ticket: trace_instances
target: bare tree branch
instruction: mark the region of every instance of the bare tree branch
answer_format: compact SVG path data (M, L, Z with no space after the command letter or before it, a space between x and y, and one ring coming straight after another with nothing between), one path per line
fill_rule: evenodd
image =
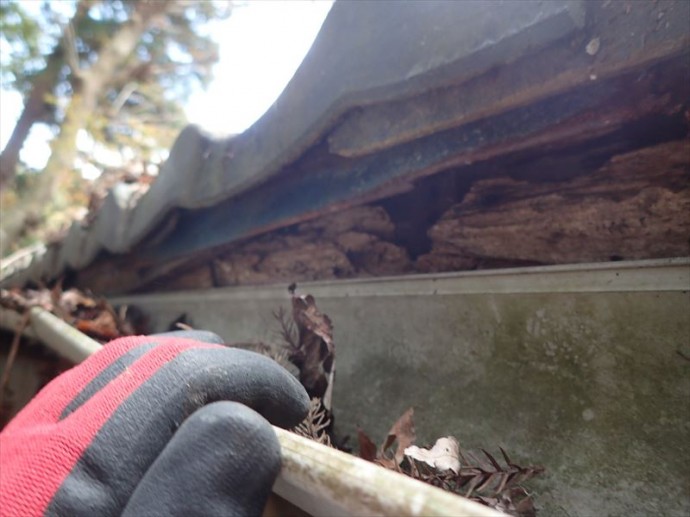
M0 156L0 190L6 187L15 175L21 149L34 123L42 120L48 113L46 98L54 89L59 79L60 71L65 59L64 50L67 45L63 34L63 38L48 57L45 68L35 79L31 90L25 101L24 108L13 130L12 134ZM78 3L75 14L68 24L69 27L74 27L87 15L89 8L95 3L82 0Z

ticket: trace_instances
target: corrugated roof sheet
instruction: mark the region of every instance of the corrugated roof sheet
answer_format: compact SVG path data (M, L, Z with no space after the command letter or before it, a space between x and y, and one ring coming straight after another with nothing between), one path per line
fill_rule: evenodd
M87 226L75 222L62 243L36 248L20 260L2 265L2 285L21 284L29 280L58 278L66 269L79 270L91 264L101 252L122 256L144 246L154 262L251 235L316 210L331 210L348 199L365 197L387 183L423 169L431 170L461 150L457 141L469 148L515 139L527 130L540 131L593 105L611 93L604 84L590 95L555 101L537 111L522 110L499 122L500 130L470 125L492 113L535 99L543 98L590 79L585 73L598 63L583 51L573 63L559 63L558 50L553 53L551 66L520 77L496 76L492 86L470 80L572 35L586 40L593 29L584 25L588 7L582 0L504 2L500 3L472 2L336 2L306 58L278 100L260 120L246 132L233 138L214 139L195 126L186 127L178 138L156 181L139 201L131 204L133 189L123 184L110 191L95 219ZM625 65L687 50L687 32L681 20L688 5L677 4L678 14L668 19L674 24L663 34L648 38L644 49L634 47L614 34L607 50L596 57L600 67L623 69ZM325 146L333 158L362 160L306 171L290 165ZM447 139L425 140L426 135L464 125L463 133L446 134ZM390 149L407 143L405 159ZM472 104L462 102L465 94Z

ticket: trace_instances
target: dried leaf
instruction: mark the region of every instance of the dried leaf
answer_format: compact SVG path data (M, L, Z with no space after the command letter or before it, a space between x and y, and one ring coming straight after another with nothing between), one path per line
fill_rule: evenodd
M393 425L389 431L386 439L382 447L381 452L384 457L389 448L397 441L397 447L394 454L396 465L400 465L405 455L404 450L412 445L416 439L416 434L414 424L414 408L410 407Z
M75 327L80 331L97 338L108 341L115 339L120 336L116 322L111 313L107 311L102 311L93 319L83 319L77 320Z
M310 405L308 413L304 420L292 430L295 434L308 438L333 448L329 432L331 425L331 420L328 412L320 399L312 398L310 401Z
M359 449L359 454L360 458L374 462L377 458L377 447L370 438L366 435L362 429L358 428L357 431L358 435Z
M279 307L279 310L273 312L273 316L279 323L280 327L279 334L283 341L293 352L299 349L299 338L297 335L297 331L295 327L294 321L289 319L283 307Z
M300 371L300 380L310 396L322 399L324 405L328 411L332 410L332 395L335 367L335 348L332 337L333 327L330 318L318 310L313 295L293 296L292 300L293 312L293 317L298 329L299 348L291 354L291 360L296 364Z
M182 313L174 320L168 325L167 331L171 332L180 330L181 328L179 325L181 324L193 330L194 326L186 313Z
M481 449L483 456L478 456L469 451L464 451L458 446L456 458L460 459L461 463L457 472L450 469L442 470L429 454L433 451L412 446L405 451L408 461L402 465L401 472L414 478L449 491L453 492L506 513L520 517L534 517L534 507L531 495L519 484L544 471L542 466L531 466L523 467L513 462L504 450L500 449L507 466L502 466L497 459L486 450Z
M479 492L488 491L489 487L495 486L496 479L500 477L500 473L486 473L482 480L480 484L475 487L475 490ZM489 491L492 493L496 493L498 491L494 489Z
M497 472L499 471L503 471L501 467L493 456L488 452L484 449L480 449L485 455L489 460L496 470Z
M53 303L51 293L46 289L37 290L12 288L12 290L0 289L0 306L20 312L35 306L41 307L49 311L53 311Z
M511 460L507 453L504 449L503 447L499 447L500 450L502 454L507 465L511 467L516 467L516 466Z
M516 514L520 517L536 517L536 511L532 497L523 487L514 487L508 492L508 496L515 508Z
M121 305L115 309L120 329L122 335L145 335L150 333L149 327L150 325L149 317L147 315L142 309L135 305Z
M108 341L127 334L127 326L124 321L105 299L98 299L75 288L62 292L62 281L58 281L52 289L43 288L39 290L23 289L14 289L10 291L0 290L0 305L22 311L38 306L48 310L67 323L72 325L82 332L102 341Z
M424 462L442 472L448 470L450 470L457 474L460 468L459 453L459 445L457 440L451 436L439 438L431 449L421 448L413 445L404 449L404 454L416 460Z
M85 295L76 289L70 289L63 292L59 296L58 304L66 313L75 316L79 308L87 308L91 309L96 307L97 303L94 299Z

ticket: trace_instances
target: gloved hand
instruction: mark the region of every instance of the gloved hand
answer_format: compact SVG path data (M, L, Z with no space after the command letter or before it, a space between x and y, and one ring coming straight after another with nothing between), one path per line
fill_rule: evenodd
M260 515L280 468L280 447L269 422L282 427L293 427L306 416L309 401L304 389L288 372L269 359L258 354L199 341L223 342L216 335L191 331L186 337L171 335L128 337L115 340L79 365L53 380L0 432L0 515L23 516L44 514L72 516L153 515Z

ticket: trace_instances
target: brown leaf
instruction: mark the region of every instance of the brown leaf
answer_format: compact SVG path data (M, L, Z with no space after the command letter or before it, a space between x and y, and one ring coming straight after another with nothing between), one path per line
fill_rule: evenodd
M505 460L507 465L511 467L517 467L512 461L508 455L504 448L499 446L499 448Z
M370 438L366 435L362 429L358 428L357 431L358 435L359 449L359 457L368 461L375 461L377 457L377 447Z
M53 304L50 292L46 289L38 290L12 288L11 290L0 289L0 306L12 309L18 311L26 310L34 306L38 306L50 311L53 307Z
M489 452L484 449L480 449L485 455L489 460L496 470L497 471L501 471L503 470L496 460Z
M467 490L464 496L466 497L470 497L478 485L481 484L483 478L481 474L479 474L470 479Z
M294 320L289 319L283 307L281 306L275 311L273 311L273 316L278 322L280 326L279 334L281 337L285 345L294 351L297 351L300 347Z
M121 305L115 309L116 318L119 324L121 335L145 335L150 333L149 328L149 317L142 309L135 305Z
M292 432L320 443L333 448L329 432L331 425L331 420L327 411L323 405L321 400L313 397L310 402L309 410L305 419L292 430Z
M525 489L521 487L514 487L508 492L508 496L513 504L518 516L523 517L535 517L537 513L534 504L533 499Z
M397 466L401 463L404 457L404 453L405 449L412 445L416 439L416 434L414 424L414 408L410 407L393 425L389 431L381 450L383 456L390 447L397 441L397 446L394 455Z
M291 358L300 371L300 380L310 396L320 398L328 411L333 410L331 402L335 368L335 348L332 337L333 327L330 318L318 310L313 295L293 296L292 300L293 312L293 317L298 329L298 349L291 354Z
M109 341L117 338L120 334L115 320L112 314L108 311L102 310L94 319L78 319L75 325L78 330L85 333L103 340Z
M95 308L97 304L95 300L87 296L75 289L69 289L69 290L62 292L59 296L58 306L68 314L74 316L79 308L86 308L90 309Z
M500 479L502 473L490 473L485 476L481 483L475 487L475 491L481 492L487 490L495 485L497 479ZM496 492L496 490L492 490L492 492Z
M401 468L395 459L380 456L374 461L379 465L387 469L400 472Z

